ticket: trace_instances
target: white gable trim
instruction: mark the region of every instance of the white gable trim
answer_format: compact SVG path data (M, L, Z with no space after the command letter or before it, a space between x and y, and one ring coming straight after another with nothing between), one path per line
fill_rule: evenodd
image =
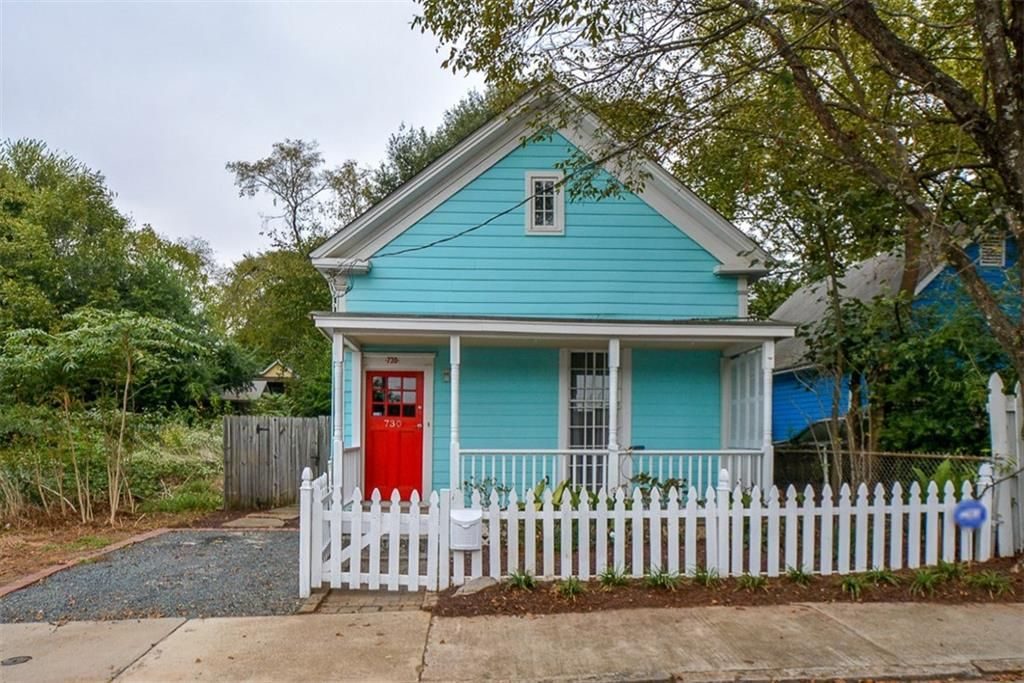
M412 179L329 239L311 255L314 265L323 271L334 272L339 262L365 262L405 231L522 144L533 134L532 117L538 110L541 96L531 95L524 98L437 160ZM759 275L765 273L767 256L753 241L657 164L649 160L643 164L643 171L648 177L642 190L636 193L641 199L720 262L715 272L724 275ZM590 154L598 147L596 135L600 125L596 117L588 113L583 116L579 125L561 128L558 132L583 152ZM616 168L607 162L603 168L614 177L621 178Z

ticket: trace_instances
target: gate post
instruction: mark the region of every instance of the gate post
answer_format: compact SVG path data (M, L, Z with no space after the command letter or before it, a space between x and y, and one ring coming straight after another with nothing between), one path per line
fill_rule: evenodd
M306 466L303 470L301 477L300 496L300 528L299 551L299 591L301 599L309 597L311 592L311 568L313 556L311 544L312 536L312 517L313 497L312 474L310 468Z

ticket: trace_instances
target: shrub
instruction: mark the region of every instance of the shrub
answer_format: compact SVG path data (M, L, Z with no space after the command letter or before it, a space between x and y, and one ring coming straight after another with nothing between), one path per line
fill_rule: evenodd
M937 586L941 584L945 579L944 575L931 568L921 568L916 571L913 576L910 587L910 593L913 595L934 595Z
M942 581L955 581L964 577L965 573L965 569L963 564L951 563L940 560L934 571L941 577Z
M624 571L612 567L608 567L599 574L599 580L602 586L606 589L623 586L628 583L628 579Z
M574 601L580 595L585 591L585 587L578 577L570 577L557 583L557 592L563 597Z
M678 573L668 571L664 569L656 569L647 574L644 578L644 584L651 588L658 588L673 591L677 589L681 582L681 577Z
M876 568L864 573L865 580L874 585L888 584L893 586L898 585L900 581L899 577L890 570L883 568Z
M843 578L840 583L841 590L849 596L851 600L859 600L866 584L864 577L857 575L850 575Z
M528 572L513 571L509 576L508 585L512 588L522 590L533 590L536 586L536 579Z
M220 509L223 505L223 495L213 487L210 482L203 480L193 480L173 489L165 496L145 502L142 506L143 512L154 512L175 513L208 511Z
M808 587L813 580L813 575L798 567L789 567L786 571L785 577L792 582L802 587Z
M992 570L985 570L975 574L966 576L964 580L967 585L973 588L982 589L987 591L991 597L1007 594L1013 594L1013 588L1009 577Z
M767 581L765 577L752 575L748 573L745 573L737 579L737 590L745 590L749 592L762 591L768 591L768 586Z
M693 578L696 583L707 588L712 588L716 587L721 583L721 579L716 569L707 569L699 567L694 571Z

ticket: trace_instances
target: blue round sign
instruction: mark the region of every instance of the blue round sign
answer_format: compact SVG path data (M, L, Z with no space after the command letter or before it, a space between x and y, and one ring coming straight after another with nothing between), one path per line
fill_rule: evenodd
M968 499L960 502L956 507L954 511L954 520L958 526L968 529L978 529L986 520L988 515L986 507L980 502L972 499Z

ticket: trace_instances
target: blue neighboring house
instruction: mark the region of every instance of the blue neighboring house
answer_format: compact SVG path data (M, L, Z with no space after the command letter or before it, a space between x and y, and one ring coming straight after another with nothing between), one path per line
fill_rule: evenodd
M517 489L566 480L596 490L641 477L682 480L701 489L716 482L720 466L729 468L733 480L747 484L771 480L771 385L774 344L795 334L793 325L747 318L747 283L764 274L765 255L753 241L653 161L643 161L644 189L602 199L582 197L566 190L564 164L581 153L593 159L603 137L601 121L581 108L576 120L533 134L558 95L537 91L525 96L325 242L310 258L332 287L334 310L314 313L315 324L334 342L333 471L347 491L398 490L404 498L446 488ZM611 183L620 172L615 161L604 164L595 184Z
M801 433L812 424L831 417L834 383L832 378L820 375L806 359L807 349L805 338L800 335L780 342L777 347L774 395L773 435L776 442L786 441ZM884 253L854 265L842 279L844 297L867 302L881 296L894 296L902 279L904 260L900 253ZM972 305L962 292L955 271L936 257L926 259L916 288L913 307L932 307L940 312L951 311L955 306ZM982 278L996 290L1010 285L1019 257L1018 245L1013 239L969 244L967 250ZM821 281L797 289L773 314L773 318L806 324L824 319L826 311L825 284ZM839 416L846 416L850 403L849 380L844 377L839 405Z

